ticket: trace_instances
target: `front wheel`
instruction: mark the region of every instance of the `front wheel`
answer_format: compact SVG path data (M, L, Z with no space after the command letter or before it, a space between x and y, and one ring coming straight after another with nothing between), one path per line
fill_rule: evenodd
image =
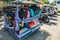
M48 17L43 20L47 23L50 21L49 17Z
M55 15L59 12L54 12L54 16Z
M50 19L46 19L45 22L48 23L49 23Z

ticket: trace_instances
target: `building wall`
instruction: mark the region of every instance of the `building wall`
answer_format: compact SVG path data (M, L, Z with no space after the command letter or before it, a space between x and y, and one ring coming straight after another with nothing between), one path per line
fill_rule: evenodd
M4 4L1 0L0 3L0 7L4 7Z
M57 6L58 10L60 10L60 4L55 5Z

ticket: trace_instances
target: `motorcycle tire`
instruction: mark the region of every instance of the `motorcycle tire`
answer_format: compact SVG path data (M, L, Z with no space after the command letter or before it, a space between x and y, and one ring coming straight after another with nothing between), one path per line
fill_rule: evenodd
M43 20L45 21L45 23L49 23L50 19Z
M48 15L45 19L44 17L44 22L47 23L51 20L49 18Z

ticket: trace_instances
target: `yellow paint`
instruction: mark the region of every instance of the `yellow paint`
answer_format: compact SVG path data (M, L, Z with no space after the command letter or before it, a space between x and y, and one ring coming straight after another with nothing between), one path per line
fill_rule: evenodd
M58 13L60 13L60 10L58 10Z

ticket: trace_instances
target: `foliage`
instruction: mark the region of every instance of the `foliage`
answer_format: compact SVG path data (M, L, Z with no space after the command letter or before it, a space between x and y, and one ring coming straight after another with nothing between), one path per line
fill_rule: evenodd
M14 0L0 0L1 1L7 1L5 2L16 1Z

